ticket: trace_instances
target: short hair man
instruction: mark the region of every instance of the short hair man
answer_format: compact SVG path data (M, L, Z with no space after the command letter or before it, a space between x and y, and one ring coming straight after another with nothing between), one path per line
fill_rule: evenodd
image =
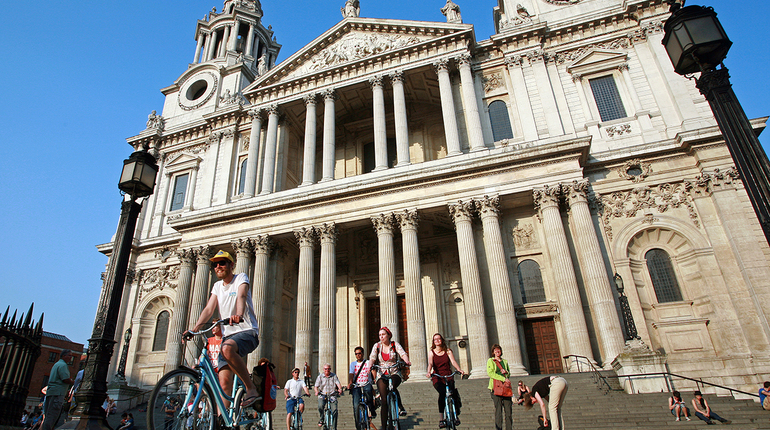
M287 413L286 420L287 430L290 430L291 415L293 412L296 405L300 413L304 413L304 402L301 397L303 389L305 394L309 396L309 391L304 381L299 378L300 374L300 369L295 367L292 371L292 379L286 381L284 391L286 402L286 409Z
M209 259L213 264L215 273L219 281L214 284L209 300L192 330L199 331L212 317L218 308L221 317L230 316L230 325L224 327L222 343L217 366L220 384L226 393L232 393L233 377L233 372L238 375L245 386L247 391L242 402L242 407L251 406L259 397L251 378L244 357L258 346L258 328L251 295L249 278L244 274L233 274L234 259L228 252L220 250L215 256ZM183 335L183 340L190 337L188 330Z
M365 351L362 346L358 346L354 349L355 359L350 365L349 370L349 381L348 388L352 395L354 411L358 411L358 407L366 392L366 399L370 402L366 405L369 407L371 418L375 418L376 414L375 407L373 402L374 398L373 393L371 368L369 360L364 360ZM357 423L359 418L357 412L355 412L355 419Z
M68 362L72 356L72 352L68 349L63 349L60 354L60 358L53 366L49 377L44 406L44 412L45 418L42 425L42 430L50 430L59 426L65 415L63 408L65 395L67 395L70 386L74 382L70 377Z
M328 402L332 415L332 422L327 423L327 429L336 430L337 412L337 406L336 395L342 392L341 384L336 374L331 371L331 365L327 362L323 367L323 371L316 379L314 387L315 395L318 396L319 426L323 426L324 408Z

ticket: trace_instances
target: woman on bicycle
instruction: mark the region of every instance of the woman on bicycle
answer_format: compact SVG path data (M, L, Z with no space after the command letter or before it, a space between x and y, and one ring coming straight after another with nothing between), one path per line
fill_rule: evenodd
M379 331L379 341L374 345L369 358L369 366L377 364L381 367L377 370L377 386L383 406L380 416L381 420L382 428L385 429L389 418L389 411L386 403L389 392L388 383L383 377L384 374L390 376L395 390L400 384L402 380L400 369L395 366L400 358L408 365L412 365L404 349L398 342L392 341L392 332L386 327L382 327Z
M428 353L428 365L427 376L432 379L433 386L439 394L438 405L440 416L439 427L443 429L447 425L444 419L445 402L446 392L446 386L448 384L453 394L452 397L454 401L456 414L459 415L462 404L459 394L455 388L453 377L449 379L446 385L443 379L433 376L434 373L443 376L447 376L453 373L451 369L452 366L463 375L465 372L461 368L455 359L453 352L446 344L445 340L441 334L437 333L433 337L433 343ZM454 424L460 425L459 418Z

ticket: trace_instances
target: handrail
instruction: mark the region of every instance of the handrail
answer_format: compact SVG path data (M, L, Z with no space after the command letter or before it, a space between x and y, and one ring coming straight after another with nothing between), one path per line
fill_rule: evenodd
M646 378L658 376L664 378L666 382L666 386L669 391L673 391L674 385L672 377L695 382L697 388L701 391L701 386L710 386L728 391L732 397L736 397L734 393L738 393L749 396L759 398L758 394L748 392L714 383L705 381L701 378L697 379L669 372L655 372L653 373L645 373L622 375L617 375L618 379L625 378L630 384L632 393L634 392L633 385L633 378ZM604 391L606 395L607 390L612 390L605 376L604 377L587 357L571 354L563 357L565 361L567 373L569 373L569 366L567 360L570 358L576 358L585 359L584 364L587 364L596 384L600 379L606 388ZM582 373L581 360L575 360L578 368L578 373Z
M592 374L595 383L601 387L601 385L605 386L602 389L605 396L609 391L613 391L607 380L599 371L589 358L580 355L570 354L563 357L566 365L567 373L569 373L569 364L567 360L571 358L579 360L574 360L575 363L577 363L578 373L582 373L581 362L583 358L585 364L587 364ZM599 384L600 380L603 384Z

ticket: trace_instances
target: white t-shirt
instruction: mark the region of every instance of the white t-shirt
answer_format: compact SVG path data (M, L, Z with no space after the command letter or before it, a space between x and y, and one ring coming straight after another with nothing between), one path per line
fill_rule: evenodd
M293 397L299 397L303 393L303 389L306 385L304 381L300 379L296 380L292 378L288 380L285 384L285 389L288 389L289 395Z
M233 276L231 284L224 284L223 280L216 282L212 289L212 295L217 296L220 316L223 318L228 318L236 313L236 303L238 288L241 284L251 285L248 278L245 274L238 274ZM229 336L242 331L251 329L258 330L257 321L255 316L250 288L247 288L247 294L244 312L243 321L239 324L223 326L223 336Z

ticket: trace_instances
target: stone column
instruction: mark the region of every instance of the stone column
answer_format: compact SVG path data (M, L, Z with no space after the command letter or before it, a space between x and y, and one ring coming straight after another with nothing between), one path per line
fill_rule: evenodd
M217 42L217 31L213 28L209 36L209 45L207 49L206 61L213 59L216 55L215 51Z
M196 260L197 264L193 291L192 304L190 308L190 314L192 319L197 320L205 307L210 295L211 287L210 281L211 265L209 258L213 257L216 251L211 247L205 244L196 250L197 259ZM195 359L199 356L202 345L202 341L199 337L192 346L192 358Z
M306 120L305 125L304 148L303 179L300 186L312 185L315 181L316 145L316 94L311 94L304 97L304 101L306 105Z
M538 139L537 128L533 114L526 83L523 73L522 64L522 57L517 55L513 57L507 57L505 60L511 80L511 84L515 103L525 141L533 141Z
M463 101L469 141L471 151L486 149L484 142L480 116L478 108L478 103L476 95L471 67L471 56L468 54L462 54L455 60L460 72Z
M411 374L413 379L418 381L427 379L420 369L427 368L427 348L424 310L419 250L417 231L419 217L416 210L410 211L406 210L395 214L401 228L403 251L403 266L406 297L407 328L410 351L409 357L415 370Z
M268 114L268 124L267 129L265 151L263 173L262 184L260 194L269 194L273 192L273 188L274 180L277 145L277 141L279 114L278 105L272 104L267 108Z
M575 272L559 208L559 199L562 188L558 185L552 187L548 186L534 190L534 201L544 227L545 240L550 256L559 303L559 309L565 341L569 349L567 353L588 358L590 362L594 363L592 352ZM571 362L571 370L577 366L574 358Z
M457 155L462 153L460 145L456 114L455 110L449 73L449 69L448 60L444 59L433 64L438 77L443 120L447 145L448 155Z
M319 316L319 369L323 369L325 363L335 364L336 328L335 320L336 316L336 255L335 244L337 237L337 229L335 223L329 223L315 228L318 232L321 246L320 271Z
M261 130L263 118L261 109L252 109L247 112L251 116L252 122L250 133L244 189L244 197L252 197L256 194L257 181L258 161Z
M471 201L467 202L460 201L449 205L449 211L455 224L462 282L462 287L465 304L468 337L471 359L470 377L476 379L488 377L486 371L486 362L490 355L482 293L472 225L472 218L475 204Z
M218 53L218 57L224 57L229 47L231 30L231 24L226 24L224 27L224 33L222 41Z
M205 37L205 33L201 31L198 35L193 64L197 64L199 63L201 50L203 45L203 41Z
M232 31L230 35L230 39L229 48L227 48L231 51L236 51L237 39L240 28L240 21L236 19L234 22Z
M244 238L232 241L231 244L236 253L236 263L234 273L245 273L250 279L250 272L251 260L253 253L252 249L253 245L251 238Z
M410 165L409 138L407 119L407 112L404 89L404 75L403 71L399 70L390 75L391 81L393 87L394 109L394 115L396 139L397 166Z
M255 258L254 261L254 276L252 280L252 297L254 309L259 331L260 343L254 353L250 354L248 368L251 369L256 366L259 359L265 356L264 352L268 349L267 343L271 341L268 329L266 331L266 309L268 306L268 269L270 254L274 245L271 239L268 235L258 235L252 239L253 250Z
M324 101L324 120L323 143L322 181L334 180L334 173L336 125L336 107L335 105L336 95L333 89L327 89L322 94Z
M499 204L499 196L491 197L485 196L477 201L483 226L483 238L490 279L497 331L500 344L506 355L512 375L523 375L527 373L522 361L521 346L518 331L513 298L507 265L507 259L500 229Z
M314 256L315 230L311 227L301 229L294 232L295 236L298 241L300 250L299 259L298 287L297 298L297 311L295 353L295 367L303 369L304 363L310 363L312 356L312 321Z
M249 28L247 38L247 43L243 52L245 54L243 55L248 55L254 57L253 50L254 33L255 27L254 23L248 22Z
M398 323L396 297L394 248L393 237L393 214L381 214L378 216L370 218L377 233L378 241L379 285L380 308L381 318L381 325L389 328L393 334L393 339L398 340Z
M180 267L179 279L177 287L177 295L174 304L173 314L168 328L167 351L165 366L167 372L177 367L182 362L184 346L181 342L181 333L187 329L188 308L193 274L193 264L195 257L195 252L191 249L181 249L176 252L181 264Z
M375 161L375 167L374 171L388 169L387 139L385 110L384 91L383 76L376 76L369 79L370 84L373 92L373 105Z
M565 187L565 191L568 195L573 229L573 240L579 259L587 297L594 319L601 348L603 352L603 363L605 368L612 368L611 363L623 350L625 343L623 334L615 303L614 296L600 246L587 201L588 179L579 182L575 181Z

